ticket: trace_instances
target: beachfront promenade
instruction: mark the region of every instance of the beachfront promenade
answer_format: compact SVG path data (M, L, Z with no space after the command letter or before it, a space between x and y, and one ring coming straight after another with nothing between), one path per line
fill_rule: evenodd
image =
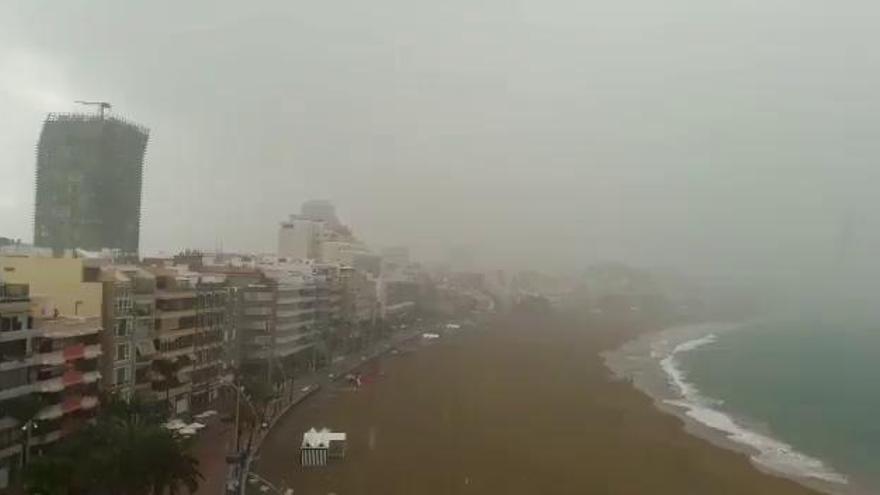
M274 407L274 414L267 419L268 427L257 433L253 446L254 455L258 455L260 447L267 436L271 435L277 422L291 409L317 391L393 348L421 335L422 329L408 329L394 334L390 338L377 341L363 349L344 356L337 357L332 363L314 372L294 379L293 391L287 401ZM235 440L234 425L214 417L208 422L208 426L201 432L194 447L194 452L200 463L200 470L204 478L195 495L225 495L229 467L225 457L232 451ZM242 437L244 443L247 435L244 431ZM259 493L255 488L250 492Z

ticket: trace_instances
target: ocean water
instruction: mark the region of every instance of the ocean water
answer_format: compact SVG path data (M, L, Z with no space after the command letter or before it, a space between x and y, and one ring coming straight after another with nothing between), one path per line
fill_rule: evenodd
M862 319L837 314L818 317L800 317L744 326L735 330L708 334L677 345L660 363L682 399L668 401L684 408L688 416L724 433L729 439L756 449L753 461L777 472L866 489L870 493L880 493L880 323L867 323Z

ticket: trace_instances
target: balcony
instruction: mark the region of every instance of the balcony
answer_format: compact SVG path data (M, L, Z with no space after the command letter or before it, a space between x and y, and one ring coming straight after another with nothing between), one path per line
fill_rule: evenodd
M272 315L273 308L266 306L257 306L255 307L246 307L243 312L244 315L249 316L268 316Z
M314 301L314 298L309 296L287 296L285 297L281 297L277 300L279 305L283 305L300 304Z
M61 376L38 381L34 385L34 390L38 392L47 393L59 392L70 386L82 384L96 383L101 377L100 372L94 371L84 373L74 370L68 370Z
M204 306L199 308L200 313L222 313L227 311L228 307L224 305L218 305L216 306Z
M165 342L170 341L176 340L178 338L194 335L198 329L195 327L191 328L183 329L161 330L157 336L160 340Z
M274 299L273 293L269 291L261 292L253 292L249 291L244 293L243 297L244 301L249 302L268 302Z
M63 317L59 318L37 319L34 324L37 329L38 335L52 339L59 339L84 336L89 335L96 334L102 330L101 325L101 321L99 317Z
M14 398L26 395L32 393L34 388L33 384L24 384L15 387L5 388L0 391L0 401Z
M61 403L46 407L37 414L37 419L42 420L47 420L56 419L68 414L81 410L87 410L95 408L99 402L98 398L93 396L83 396L81 397L75 396L64 399Z
M197 295L196 291L191 289L183 289L181 290L160 290L156 291L155 296L157 300L168 300L191 299L195 299Z
M269 325L268 320L252 320L248 321L245 321L240 324L238 328L245 330L268 331Z
M19 356L14 356L4 355L0 363L0 372L7 371L32 366L34 363L34 359L33 355Z
M287 322L279 323L275 326L276 332L287 332L292 331L306 327L310 325L313 320L295 320Z
M24 313L28 312L30 307L30 303L27 298L23 300L7 299L0 299L0 310L4 313Z
M32 447L40 445L44 445L53 443L59 440L63 437L63 432L59 429L40 435L32 436L30 443Z
M314 343L308 343L300 344L295 342L291 344L281 345L277 345L271 349L262 349L254 351L248 353L249 357L257 359L277 358L286 357L301 352L314 346Z
M314 308L307 308L305 309L282 310L278 310L277 315L280 318L287 318L299 316L303 315L307 315L314 312Z
M159 319L168 319L190 317L196 317L196 308L189 308L191 309L169 310L168 311L159 309L155 312L155 317Z
M294 333L286 335L278 335L275 340L276 345L285 345L297 342L305 343L306 342L310 342L318 338L320 334L319 332L307 332L303 333Z
M56 351L35 354L33 357L33 364L40 365L60 365L70 361L81 359L93 359L98 357L103 353L100 344L87 345L81 344L75 344Z
M32 329L26 329L24 328L19 330L8 330L0 331L0 342L10 342L25 339L32 336L36 336L40 335Z
M21 455L22 449L22 443L15 443L0 450L0 460L5 459L9 457L15 456L17 457Z
M172 359L177 358L183 356L188 356L194 352L194 347L191 345L177 349L169 350L159 350L159 356L163 359Z

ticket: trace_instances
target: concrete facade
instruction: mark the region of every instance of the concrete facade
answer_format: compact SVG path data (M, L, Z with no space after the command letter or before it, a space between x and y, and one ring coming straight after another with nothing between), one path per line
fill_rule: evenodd
M50 114L44 123L37 150L36 198L34 224L34 246L51 248L59 252L65 249L81 248L92 250L108 248L131 254L138 253L141 201L143 160L148 138L148 130L118 118L75 114Z
M321 252L321 245L324 234L324 222L302 218L292 214L288 221L281 224L278 236L278 256L293 259L305 260L312 259L319 259Z

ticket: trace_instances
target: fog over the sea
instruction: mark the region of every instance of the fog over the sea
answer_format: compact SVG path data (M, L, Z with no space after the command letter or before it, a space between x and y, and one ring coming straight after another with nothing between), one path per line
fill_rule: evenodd
M146 163L142 247L145 252L191 247L273 251L278 222L311 197L331 198L356 233L374 245L407 244L419 255L437 258L450 246L471 245L479 262L489 266L581 267L596 260L612 259L701 273L793 277L818 269L833 271L842 258L858 268L874 267L880 247L877 189L880 176L880 29L880 4L863 0L663 0L295 1L249 2L230 1L4 0L0 12L0 235L31 239L35 142L46 111L75 111L74 99L112 101L115 111L152 128Z

